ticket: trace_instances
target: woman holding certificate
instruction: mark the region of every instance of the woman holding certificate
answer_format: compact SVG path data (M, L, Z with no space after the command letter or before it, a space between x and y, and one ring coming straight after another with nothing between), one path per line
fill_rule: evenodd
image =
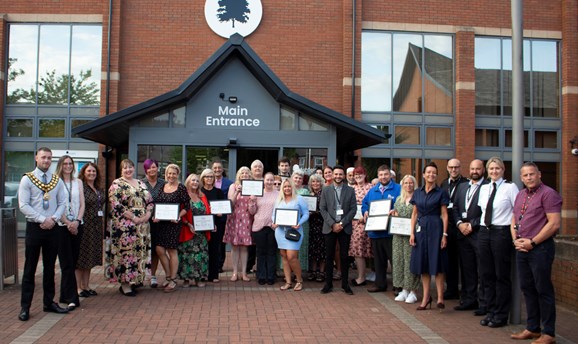
M145 278L146 272L150 267L150 242L149 221L154 206L152 197L143 182L134 178L134 163L130 160L126 159L120 162L121 170L121 177L113 181L108 193L109 201L110 220L107 232L106 258L105 275L111 280L116 280L121 284L119 291L126 296L136 296L135 286L142 284Z
M225 229L226 221L226 215L216 213L214 219L217 231L211 234L211 238L208 244L209 265L208 268L208 280L214 283L219 283L219 273L221 254L221 245ZM214 201L224 201L229 202L221 189L215 187L215 175L212 169L206 169L201 172L200 181L202 187L201 191L205 196L209 202Z
M314 278L317 282L321 282L325 281L325 260L326 256L325 239L322 232L323 226L323 219L319 211L319 207L322 189L325 181L320 174L312 174L309 179L309 186L310 194L316 197L316 211L310 212L309 223L309 235L308 256L311 268L314 273L308 276L308 280L312 281Z
M409 239L407 235L393 234L392 245L392 264L393 268L392 275L394 288L401 288L401 291L394 300L411 304L417 302L417 296L415 292L419 287L420 281L419 275L412 274L410 270L411 247L409 244ZM410 175L406 175L400 182L402 187L400 197L398 197L394 205L394 210L392 210L391 215L400 217L410 219L413 211L414 206L410 203L417 185L416 179Z
M180 168L175 164L169 164L165 170L165 178L166 182L158 196L155 203L155 213L153 218L153 222L158 223L158 240L156 250L160 262L167 275L165 283L163 284L164 292L171 292L176 290L176 285L177 271L179 266L177 250L179 246L179 240L181 229L180 218L186 214L189 208L189 196L185 187L179 181Z
M195 174L191 174L186 178L185 185L190 198L189 209L182 219L182 225L180 235L180 244L178 248L178 259L179 263L178 270L178 274L179 278L184 280L184 287L194 286L205 287L205 281L208 275L208 266L209 262L208 247L208 241L211 237L210 231L202 232L200 228L195 229L193 216L198 215L206 215L210 214L210 207L207 198L201 191L199 177Z
M349 256L355 257L355 262L357 267L358 275L357 279L352 279L350 283L354 286L363 286L367 284L365 277L366 277L366 258L373 258L371 247L371 243L367 233L365 230L365 224L361 215L361 211L359 211L359 217L354 218L352 222L353 230L350 241ZM371 184L367 182L366 171L362 166L358 166L353 171L355 183L354 187L358 209L366 195L371 188Z
M276 229L275 236L282 260L285 279L285 284L279 288L282 290L287 290L291 288L291 271L295 274L297 282L293 290L298 291L302 290L303 286L302 272L298 257L300 248L303 240L303 231L302 224L308 220L309 216L309 211L306 203L304 199L296 193L295 187L291 179L286 179L282 182L281 191L277 199L273 215L273 221L272 228ZM287 239L287 232L292 229L297 230L300 235L297 241L292 241L298 238L293 237L293 240Z
M237 171L236 179L233 185L229 188L228 197L233 204L234 209L232 214L228 216L224 235L223 242L231 244L232 248L232 257L233 273L231 279L233 282L238 280L238 272L239 262L241 265L242 277L243 281L247 282L251 280L247 275L248 246L252 245L252 240L251 236L252 230L253 217L249 212L249 201L251 196L242 196L242 180L251 180L251 173L249 167L243 166Z
M429 305L431 309L432 298L430 292L431 275L435 275L435 281L437 292L437 307L441 310L445 308L444 299L444 274L448 268L448 259L446 247L447 243L448 217L447 206L449 202L449 194L437 186L436 182L438 171L437 166L433 161L424 166L423 174L425 185L415 191L410 203L414 205L411 218L411 232L409 240L412 249L410 267L411 272L421 276L423 291L422 303L416 310L424 310Z

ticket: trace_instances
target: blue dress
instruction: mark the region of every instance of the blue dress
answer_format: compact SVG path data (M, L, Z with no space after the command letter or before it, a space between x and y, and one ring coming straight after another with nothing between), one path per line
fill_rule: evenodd
M309 211L307 205L305 201L302 197L298 195L297 198L287 203L284 201L277 202L275 208L276 209L295 209L299 210L298 221L299 226L298 230L301 234L300 240L296 242L285 239L285 231L291 227L285 226L280 226L276 228L275 232L275 236L279 249L292 250L299 251L304 238L303 223L307 222L309 217ZM272 217L273 218L273 222L275 222L275 209Z
M417 222L421 229L415 229L415 241L416 245L412 248L410 264L410 272L417 275L426 274L435 275L438 273L445 273L448 269L448 257L446 249L441 250L441 241L443 233L443 223L441 217L441 206L449 204L449 196L447 192L436 186L427 194L424 186L415 191L410 203L416 207L418 213Z

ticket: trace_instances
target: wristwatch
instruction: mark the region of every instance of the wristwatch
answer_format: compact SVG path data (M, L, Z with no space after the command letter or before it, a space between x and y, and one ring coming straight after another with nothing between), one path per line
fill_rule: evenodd
M74 221L78 221L80 225L84 225L84 221L81 219L77 219Z
M531 239L531 243L530 241L532 248L535 248L537 245L537 243L532 240Z

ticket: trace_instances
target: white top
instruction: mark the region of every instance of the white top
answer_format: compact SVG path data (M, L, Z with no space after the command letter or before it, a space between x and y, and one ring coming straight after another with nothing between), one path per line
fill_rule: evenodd
M496 181L497 189L493 204L492 223L490 224L497 226L505 226L511 224L514 203L518 190L517 186L513 183L507 182L502 178ZM482 210L481 221L481 225L486 226L484 221L487 203L492 192L492 180L490 183L481 186L478 203Z
M61 181L64 185L63 190L64 188L65 202L64 215L72 215L72 219L77 219L79 214L80 206L80 188L79 179L75 178L70 182L65 182L63 178ZM59 218L58 224L61 226L66 226Z

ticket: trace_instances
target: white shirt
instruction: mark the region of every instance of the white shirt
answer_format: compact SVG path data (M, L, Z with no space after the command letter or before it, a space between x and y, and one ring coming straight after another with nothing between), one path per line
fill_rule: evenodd
M491 225L500 226L506 226L511 224L514 203L518 190L517 186L513 183L507 182L502 178L496 181L497 189L493 204L492 221ZM486 226L484 219L485 219L486 207L492 191L492 180L490 183L481 186L478 203L482 210L481 221L481 225Z

